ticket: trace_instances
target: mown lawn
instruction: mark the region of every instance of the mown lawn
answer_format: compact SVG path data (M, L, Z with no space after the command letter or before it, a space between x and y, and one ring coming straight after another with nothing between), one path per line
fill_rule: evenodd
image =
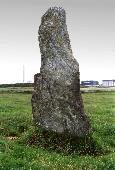
M84 93L83 96L84 101L85 109L89 116L91 121L92 131L92 136L97 145L102 148L104 154L94 155L85 154L83 155L78 155L77 153L72 155L65 155L62 153L57 153L56 151L50 150L45 149L36 145L29 145L26 141L34 132L34 128L32 123L31 104L31 94L17 93L0 92L0 170L60 170L115 170L115 152L114 154L115 148L115 92L88 93Z

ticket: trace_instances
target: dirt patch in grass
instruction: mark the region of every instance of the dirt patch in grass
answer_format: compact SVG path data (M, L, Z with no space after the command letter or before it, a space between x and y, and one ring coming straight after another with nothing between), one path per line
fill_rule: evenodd
M10 136L6 137L8 140L16 140L18 138L15 136Z

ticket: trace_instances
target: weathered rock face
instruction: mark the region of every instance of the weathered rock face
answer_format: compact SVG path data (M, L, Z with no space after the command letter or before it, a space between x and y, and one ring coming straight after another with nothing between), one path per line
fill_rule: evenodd
M85 114L84 111L82 99L80 93L79 65L75 58L73 56L70 44L69 36L67 31L65 11L61 8L53 7L48 10L43 16L41 20L41 24L39 28L39 42L41 54L41 64L40 73L35 75L34 80L34 91L32 97L32 108L33 118L36 124L46 130L53 131L60 133L67 133L71 135L80 137L89 134L90 128L88 119Z

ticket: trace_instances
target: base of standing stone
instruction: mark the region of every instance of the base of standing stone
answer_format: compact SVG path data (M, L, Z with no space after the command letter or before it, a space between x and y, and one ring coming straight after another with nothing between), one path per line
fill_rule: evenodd
M80 89L78 89L78 86L74 86L72 91L71 86L63 87L63 82L58 83L51 78L47 77L47 74L45 74L39 73L34 76L34 91L32 97L32 110L34 123L39 127L45 130L55 132L61 134L69 134L72 136L80 137L84 137L90 134L90 126L89 119L84 112L83 103L82 98L80 93Z

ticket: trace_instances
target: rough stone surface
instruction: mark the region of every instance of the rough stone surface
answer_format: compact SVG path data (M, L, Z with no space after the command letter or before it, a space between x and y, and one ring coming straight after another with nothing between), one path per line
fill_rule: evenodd
M66 19L66 15L64 9L56 7L51 8L49 10L43 15L41 20L41 24L39 28L39 42L41 54L41 65L40 72L34 76L34 91L32 97L32 108L33 118L36 124L42 128L46 130L53 131L63 134L63 133L67 133L74 136L81 137L89 134L90 130L89 120L88 119L84 112L83 102L81 97L80 90L79 68L79 64L73 56L71 48L69 36L67 30Z

